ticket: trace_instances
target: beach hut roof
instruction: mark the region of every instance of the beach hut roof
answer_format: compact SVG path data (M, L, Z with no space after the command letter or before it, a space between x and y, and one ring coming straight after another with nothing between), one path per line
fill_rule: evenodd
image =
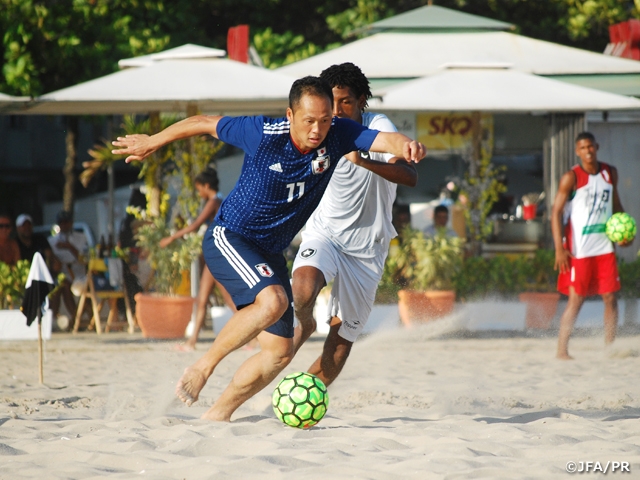
M154 62L149 66L138 68L130 68L41 96L29 104L28 108L13 113L48 115L52 114L91 115L139 113L146 114L153 111L170 112L185 112L189 106L194 106L201 112L230 114L283 112L288 105L288 96L291 85L295 79L281 73L223 58L192 60L167 60Z
M435 75L406 82L398 85L375 91L376 98L370 101L370 107L377 110L446 112L465 111L545 113L552 112L581 112L599 110L640 110L640 100L633 98L569 84L563 82L503 68L465 68L447 68Z
M356 31L356 33L364 32L375 33L392 30L430 31L461 30L471 31L476 30L489 31L514 29L513 25L508 23L439 6L427 5L371 24Z
M416 33L398 32L386 32L373 35L280 68L276 71L296 77L318 74L330 65L351 62L359 66L370 79L392 79L403 80L420 77L431 74L448 64L485 64L498 63L511 65L514 69L539 75L614 74L640 73L640 62L601 54L505 32Z
M156 53L119 60L118 65L121 69L133 67L143 67L148 66L156 62L165 60L194 59L202 59L221 58L226 56L226 51L214 48L211 48L193 44L186 44L181 46Z

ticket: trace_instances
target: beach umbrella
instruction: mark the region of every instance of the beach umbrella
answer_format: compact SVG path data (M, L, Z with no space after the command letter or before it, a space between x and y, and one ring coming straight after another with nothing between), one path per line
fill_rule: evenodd
M41 326L42 312L47 303L47 296L54 288L54 283L50 273L46 264L40 253L36 252L33 258L26 284L26 289L24 298L21 306L21 310L26 317L27 326L30 326L37 318L38 326L39 373L39 383L43 383L43 359L42 336Z

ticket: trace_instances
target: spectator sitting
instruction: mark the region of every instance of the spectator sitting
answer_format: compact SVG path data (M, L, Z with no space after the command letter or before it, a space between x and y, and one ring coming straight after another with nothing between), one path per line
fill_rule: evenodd
M0 262L2 262L12 266L15 265L20 258L20 250L17 241L11 237L12 229L12 221L9 215L0 214Z
M458 236L456 232L448 226L449 216L449 209L444 205L439 205L434 209L433 220L433 224L425 228L423 232L426 237L434 237L439 236L456 237Z
M21 259L32 261L34 254L38 251L45 260L47 265L51 266L52 257L53 253L50 245L45 236L41 234L34 234L32 217L27 214L20 214L16 220L17 242L19 246Z
M80 293L86 281L86 267L83 261L88 249L88 243L84 233L73 231L73 216L71 212L61 211L56 218L60 231L54 236L50 236L48 240L55 257L59 262L60 268L53 271L54 276L61 272L67 277L62 283L58 291L50 297L52 310L55 318L59 315L60 295L64 298L65 305L72 318L76 316L76 303L72 291Z

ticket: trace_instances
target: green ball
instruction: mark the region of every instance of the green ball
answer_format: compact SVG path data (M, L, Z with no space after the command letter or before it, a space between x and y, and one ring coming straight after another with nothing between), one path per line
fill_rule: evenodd
M610 217L606 223L605 230L606 235L612 242L617 243L625 241L631 241L635 238L637 231L636 221L629 214L620 212L621 213L616 213Z
M329 399L326 385L317 376L304 372L297 372L285 376L275 389L272 395L272 406L277 418L287 425L298 428L308 428L317 424L325 416L329 403Z

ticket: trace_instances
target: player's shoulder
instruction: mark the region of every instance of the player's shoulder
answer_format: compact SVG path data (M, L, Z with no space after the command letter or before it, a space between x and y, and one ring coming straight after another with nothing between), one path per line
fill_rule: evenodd
M381 113L373 112L364 112L362 115L363 125L371 129L376 130L388 132L396 132L397 130L395 126L387 116Z

